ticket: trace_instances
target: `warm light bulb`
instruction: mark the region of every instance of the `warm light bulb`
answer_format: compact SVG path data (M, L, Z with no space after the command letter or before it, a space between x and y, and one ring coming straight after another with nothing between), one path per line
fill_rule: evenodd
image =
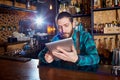
M29 9L30 5L30 1L27 2L27 6Z
M49 9L52 10L52 5L51 3Z

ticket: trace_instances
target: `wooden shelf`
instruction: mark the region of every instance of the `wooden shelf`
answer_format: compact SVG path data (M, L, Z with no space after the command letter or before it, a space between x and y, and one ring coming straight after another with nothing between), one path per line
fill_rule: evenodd
M93 11L102 11L109 10L113 10L120 9L120 7L110 7L108 8L103 8L93 9Z
M35 10L30 10L22 8L14 7L15 6L10 6L2 4L0 4L1 9L2 8L6 8L11 10L15 9L14 10L24 11L28 12L32 12L37 13L37 11Z
M90 17L92 15L88 14L74 14L73 17Z
M101 33L93 33L94 36L102 35L100 36L105 35L120 35L120 33L113 33L109 34Z

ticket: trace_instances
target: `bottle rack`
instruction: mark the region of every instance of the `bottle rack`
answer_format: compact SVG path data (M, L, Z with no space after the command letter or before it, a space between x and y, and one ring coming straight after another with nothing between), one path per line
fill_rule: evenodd
M93 36L94 40L96 44L96 46L98 50L98 52L100 55L101 60L100 63L105 64L111 64L112 54L113 54L113 50L118 47L117 44L118 46L118 42L120 46L120 22L119 22L120 20L120 7L119 5L115 6L117 5L114 6L113 4L109 5L104 2L104 6L103 3L101 6L100 1L108 1L106 0L92 0L91 3L92 8L91 9L91 33ZM111 26L106 27L105 24L112 24L112 28ZM95 1L99 1L97 2L95 4ZM116 24L117 22L117 26L116 28ZM99 32L94 31L96 30ZM114 0L110 0L112 1ZM119 2L120 4L120 1ZM116 23L113 23L114 22ZM101 25L102 24L104 25ZM119 24L119 27L118 25ZM105 47L106 46L108 47Z
M83 17L90 16L90 2L89 4L88 0L72 0L70 1L60 1L59 4L59 12L65 11L70 12L73 16L74 17ZM89 1L90 1L91 0L89 0Z
M101 59L99 60L101 60L100 63L103 64L107 64L111 65L112 63L111 64L114 49L116 49L116 47L120 47L120 35L116 36L117 35L96 35L98 36L94 36L94 40L99 54ZM116 39L117 36L117 41Z
M60 1L59 3L58 12L64 12L65 11L71 13L74 19L73 18L74 23L75 21L74 26L78 26L77 25L82 23L83 27L84 25L85 30L90 31L90 26L91 28L90 24L91 26L90 17L91 16L90 3L88 3L92 1L90 0L68 0L70 1L65 0L64 1Z
M99 35L104 34L102 35L106 34L110 34L108 35L114 34L115 34L115 35L120 33L120 22L119 23L119 26L118 25L118 27L112 27L105 28L105 24L104 26L102 32L103 30L102 34L101 32L96 33L94 32L95 24L102 24L111 23L112 23L112 21L114 21L118 22L119 21L120 21L119 19L119 14L120 6L120 2L119 0L117 4L116 2L117 5L114 4L114 1L111 1L107 3L105 2L101 2L105 0L99 0L95 1L97 0L92 0L91 5L92 5L91 12L91 23L92 31L92 35ZM106 15L104 16L100 16L99 14L99 13L106 12L108 12L106 11L110 12L110 14L113 14L115 15L113 16L110 15L106 13ZM96 16L98 16L100 17L97 17L98 19L101 18L102 18L103 22L102 20L102 22L98 22L97 20L97 23L96 22ZM103 20L104 19L106 18L106 17L108 17L108 19L111 17L111 21L110 20L107 20L107 18L106 21ZM111 13L111 11L115 12L113 13ZM115 18L112 19L112 17L113 17ZM96 12L97 15L95 15ZM103 15L105 14L100 14Z

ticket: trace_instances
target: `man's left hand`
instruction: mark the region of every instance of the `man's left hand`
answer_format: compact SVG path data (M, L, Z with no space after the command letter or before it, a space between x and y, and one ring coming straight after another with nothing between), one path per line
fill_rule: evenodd
M53 51L52 54L56 57L62 60L75 63L78 59L77 51L76 50L73 44L72 46L72 50L73 51L69 52L59 47L57 47L57 51Z

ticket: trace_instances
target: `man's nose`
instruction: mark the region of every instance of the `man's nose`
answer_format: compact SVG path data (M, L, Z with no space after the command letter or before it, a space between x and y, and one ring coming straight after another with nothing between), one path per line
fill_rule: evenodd
M61 29L63 33L66 31L63 27Z

